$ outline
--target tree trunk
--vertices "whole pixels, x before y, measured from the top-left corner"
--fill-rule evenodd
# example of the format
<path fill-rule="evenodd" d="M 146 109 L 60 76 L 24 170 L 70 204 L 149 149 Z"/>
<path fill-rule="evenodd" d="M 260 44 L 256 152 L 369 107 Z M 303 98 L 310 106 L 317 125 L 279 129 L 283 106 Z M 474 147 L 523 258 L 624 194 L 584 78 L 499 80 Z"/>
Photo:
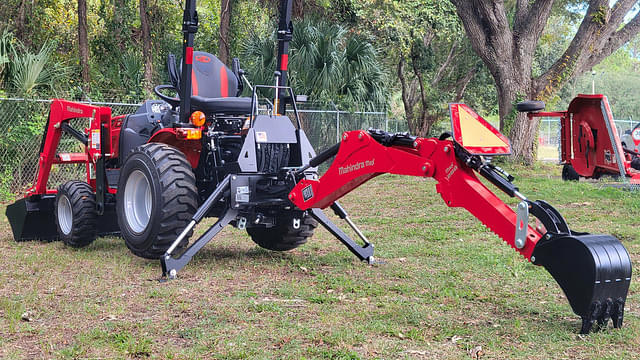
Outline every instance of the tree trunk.
<path fill-rule="evenodd" d="M 477 71 L 475 67 L 466 72 L 463 76 L 451 84 L 445 86 L 445 78 L 449 77 L 449 72 L 457 75 L 461 72 L 454 60 L 457 55 L 458 39 L 451 43 L 448 55 L 430 80 L 425 79 L 423 69 L 418 65 L 422 60 L 421 55 L 413 49 L 409 50 L 409 59 L 411 63 L 411 70 L 405 74 L 406 57 L 401 55 L 397 68 L 397 75 L 401 85 L 401 92 L 408 128 L 412 134 L 422 137 L 427 137 L 433 125 L 444 116 L 444 112 L 440 111 L 438 106 L 432 106 L 432 100 L 428 94 L 429 90 L 448 92 L 455 90 L 457 102 L 462 98 L 469 83 L 475 75 Z M 427 47 L 438 46 L 431 44 L 435 38 L 435 32 L 428 32 L 421 37 L 422 46 Z"/>
<path fill-rule="evenodd" d="M 304 18 L 304 0 L 293 0 L 292 9 L 292 17 L 297 19 L 301 19 Z"/>
<path fill-rule="evenodd" d="M 225 64 L 229 64 L 230 56 L 230 28 L 232 12 L 232 0 L 221 0 L 219 44 L 218 58 Z"/>
<path fill-rule="evenodd" d="M 141 29 L 143 50 L 144 72 L 144 87 L 146 91 L 150 93 L 153 83 L 152 79 L 153 73 L 153 61 L 151 49 L 152 45 L 151 40 L 149 18 L 147 12 L 147 6 L 148 8 L 147 0 L 140 0 L 139 5 L 141 24 Z"/>
<path fill-rule="evenodd" d="M 80 58 L 81 74 L 84 90 L 89 92 L 90 86 L 89 63 L 89 50 L 88 46 L 87 23 L 87 5 L 86 0 L 78 0 L 78 46 Z"/>
<path fill-rule="evenodd" d="M 21 0 L 20 3 L 18 10 L 18 14 L 16 24 L 16 38 L 23 42 L 24 44 L 26 39 L 24 38 L 25 32 L 25 25 L 26 15 L 25 17 L 26 9 L 26 4 L 27 0 Z"/>
<path fill-rule="evenodd" d="M 401 94 L 407 123 L 410 133 L 417 135 L 421 130 L 420 122 L 421 118 L 418 117 L 418 109 L 419 98 L 417 90 L 418 86 L 416 79 L 408 80 L 405 74 L 405 61 L 404 57 L 401 57 L 397 69 L 397 74 L 401 84 Z"/>
<path fill-rule="evenodd" d="M 114 3 L 113 13 L 115 26 L 114 31 L 114 37 L 116 41 L 118 47 L 121 52 L 124 52 L 126 49 L 126 45 L 125 40 L 127 37 L 126 35 L 125 22 L 122 14 L 124 10 L 126 5 L 124 0 L 115 0 Z"/>

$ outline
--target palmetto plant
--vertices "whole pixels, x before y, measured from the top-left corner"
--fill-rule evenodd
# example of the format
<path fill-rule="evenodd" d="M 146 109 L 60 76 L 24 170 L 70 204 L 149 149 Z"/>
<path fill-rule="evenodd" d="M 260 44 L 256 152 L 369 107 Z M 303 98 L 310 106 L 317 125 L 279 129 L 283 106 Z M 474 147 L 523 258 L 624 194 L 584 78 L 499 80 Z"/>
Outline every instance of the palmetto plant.
<path fill-rule="evenodd" d="M 384 71 L 375 48 L 367 39 L 352 34 L 342 26 L 319 21 L 306 19 L 294 25 L 294 32 L 290 47 L 289 66 L 290 84 L 297 93 L 308 95 L 313 102 L 333 102 L 344 108 L 357 108 L 361 110 L 380 108 L 386 101 L 386 89 L 384 85 Z M 273 82 L 273 71 L 275 67 L 275 36 L 266 39 L 255 36 L 245 45 L 243 53 L 244 63 L 253 82 L 260 84 L 269 84 Z"/>
<path fill-rule="evenodd" d="M 132 51 L 129 51 L 123 55 L 121 62 L 121 68 L 122 70 L 120 74 L 122 84 L 127 91 L 135 93 L 141 92 L 144 79 L 143 70 L 144 72 L 144 65 L 140 55 Z"/>
<path fill-rule="evenodd" d="M 36 88 L 43 87 L 53 89 L 57 82 L 65 75 L 66 69 L 62 66 L 50 62 L 51 56 L 55 48 L 55 43 L 51 42 L 46 42 L 41 48 L 38 53 L 32 53 L 21 43 L 17 41 L 11 48 L 10 72 L 9 76 L 10 82 L 17 92 L 24 95 L 29 95 L 33 93 Z"/>

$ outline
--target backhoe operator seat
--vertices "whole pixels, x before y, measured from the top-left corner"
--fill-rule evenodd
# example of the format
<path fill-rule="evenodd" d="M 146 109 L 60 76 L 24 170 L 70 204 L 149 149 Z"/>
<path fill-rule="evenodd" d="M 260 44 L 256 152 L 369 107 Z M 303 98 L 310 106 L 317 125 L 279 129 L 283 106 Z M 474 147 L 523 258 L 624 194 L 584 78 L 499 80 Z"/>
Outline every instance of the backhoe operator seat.
<path fill-rule="evenodd" d="M 218 59 L 215 55 L 200 51 L 194 51 L 193 55 L 192 76 L 192 88 L 191 111 L 199 110 L 209 114 L 243 115 L 251 113 L 251 98 L 247 97 L 237 97 L 241 91 L 239 84 L 240 80 L 234 72 Z M 173 65 L 175 70 L 175 62 Z"/>

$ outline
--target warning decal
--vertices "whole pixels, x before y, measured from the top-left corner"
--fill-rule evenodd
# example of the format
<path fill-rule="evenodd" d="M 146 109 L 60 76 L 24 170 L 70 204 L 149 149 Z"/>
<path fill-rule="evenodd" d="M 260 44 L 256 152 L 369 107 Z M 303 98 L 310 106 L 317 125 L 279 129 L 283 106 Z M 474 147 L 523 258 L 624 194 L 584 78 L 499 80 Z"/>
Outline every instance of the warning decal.
<path fill-rule="evenodd" d="M 453 137 L 456 142 L 472 154 L 477 155 L 505 155 L 511 153 L 509 140 L 489 123 L 481 117 L 465 104 L 450 104 L 450 111 L 452 123 Z"/>

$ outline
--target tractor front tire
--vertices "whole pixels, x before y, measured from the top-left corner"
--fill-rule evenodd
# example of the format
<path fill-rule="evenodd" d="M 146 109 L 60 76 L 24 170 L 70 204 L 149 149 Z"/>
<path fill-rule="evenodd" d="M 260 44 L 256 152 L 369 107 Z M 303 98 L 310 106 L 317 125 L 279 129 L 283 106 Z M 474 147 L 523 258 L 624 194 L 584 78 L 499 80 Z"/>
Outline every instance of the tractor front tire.
<path fill-rule="evenodd" d="M 247 232 L 255 243 L 261 247 L 269 250 L 278 251 L 287 251 L 298 247 L 306 243 L 308 238 L 312 237 L 314 230 L 319 223 L 309 215 L 304 215 L 300 220 L 300 226 L 296 229 L 293 225 L 293 216 L 282 216 L 278 218 L 276 226 L 270 228 L 262 227 L 248 227 Z"/>
<path fill-rule="evenodd" d="M 156 259 L 161 257 L 188 224 L 197 208 L 197 191 L 193 171 L 184 154 L 176 148 L 160 143 L 150 143 L 139 146 L 130 152 L 120 172 L 116 202 L 116 209 L 119 226 L 126 244 L 132 253 L 143 258 Z M 190 232 L 177 249 L 178 250 L 187 245 Z"/>
<path fill-rule="evenodd" d="M 88 183 L 80 181 L 69 181 L 58 187 L 55 203 L 55 217 L 57 230 L 60 238 L 66 245 L 77 248 L 84 247 L 92 243 L 97 237 L 97 215 L 95 195 L 92 188 Z"/>

